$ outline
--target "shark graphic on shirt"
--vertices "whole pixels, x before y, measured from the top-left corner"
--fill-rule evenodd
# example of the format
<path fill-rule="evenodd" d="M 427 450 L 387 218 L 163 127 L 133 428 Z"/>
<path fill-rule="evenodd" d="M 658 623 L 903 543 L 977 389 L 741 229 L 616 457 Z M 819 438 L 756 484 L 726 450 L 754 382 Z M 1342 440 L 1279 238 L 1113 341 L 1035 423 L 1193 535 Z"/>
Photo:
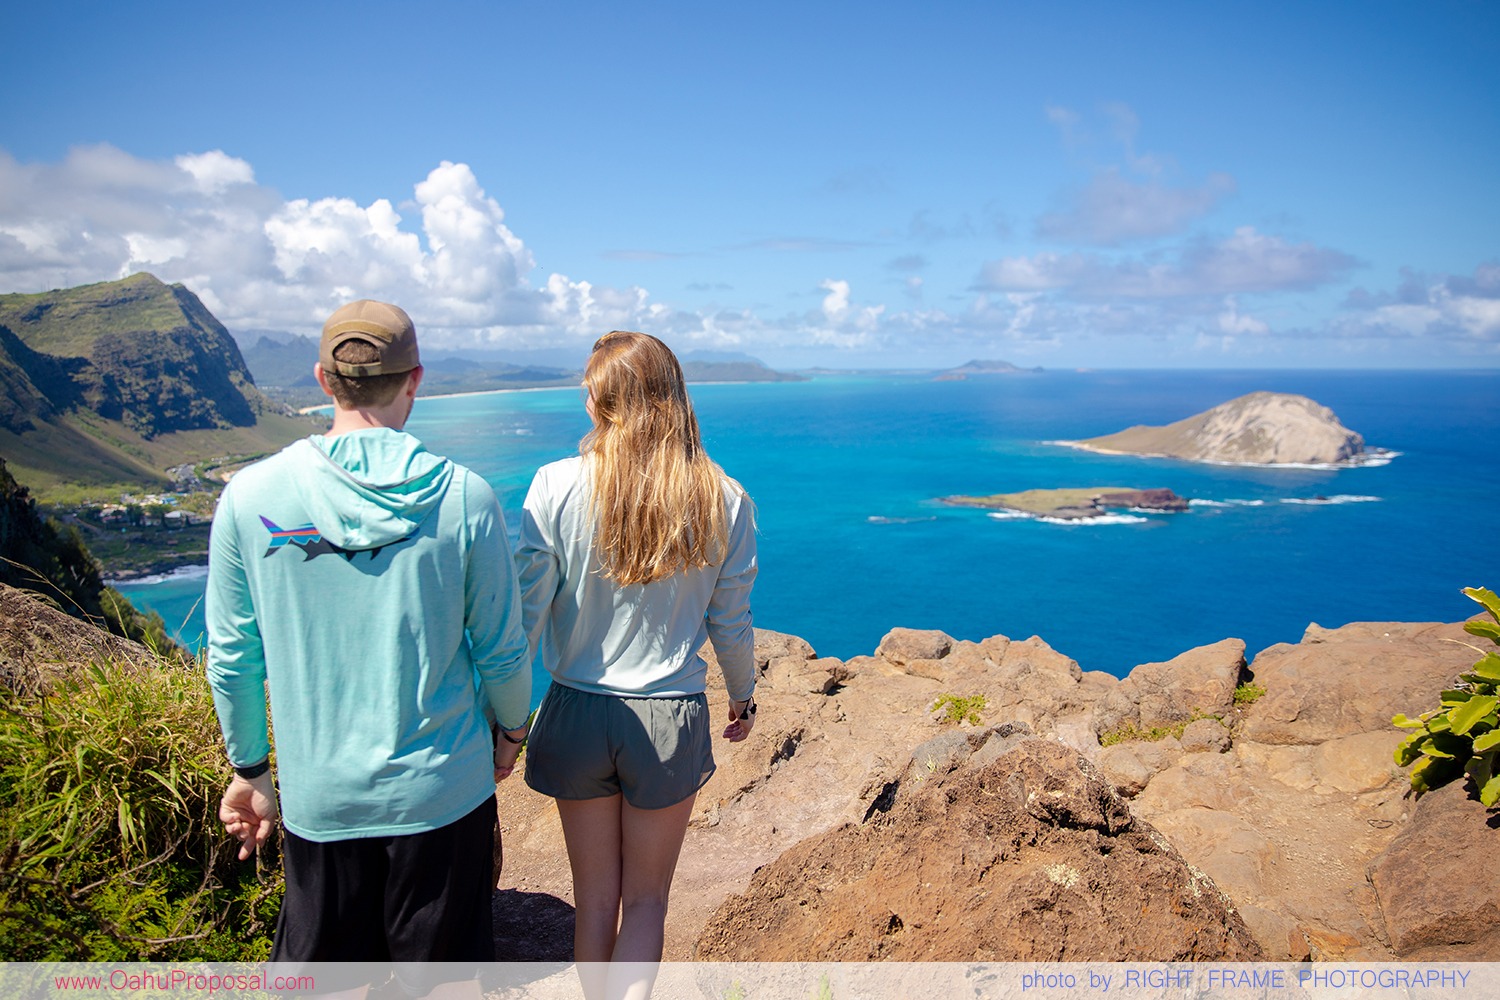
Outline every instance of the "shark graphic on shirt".
<path fill-rule="evenodd" d="M 340 547 L 324 539 L 318 529 L 310 523 L 296 528 L 282 528 L 263 515 L 258 516 L 270 533 L 270 543 L 263 557 L 269 557 L 290 544 L 301 549 L 306 562 L 323 555 L 336 554 L 350 561 L 361 552 L 369 552 L 372 561 L 386 546 L 382 545 L 368 550 L 351 550 Z"/>

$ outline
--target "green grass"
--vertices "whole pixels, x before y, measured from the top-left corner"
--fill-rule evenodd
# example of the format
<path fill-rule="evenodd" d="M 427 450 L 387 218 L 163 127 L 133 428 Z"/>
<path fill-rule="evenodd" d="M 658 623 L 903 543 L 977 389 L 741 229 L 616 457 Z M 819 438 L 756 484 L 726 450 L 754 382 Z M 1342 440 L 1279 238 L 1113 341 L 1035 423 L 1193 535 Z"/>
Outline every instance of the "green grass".
<path fill-rule="evenodd" d="M 39 502 L 54 505 L 95 500 L 115 502 L 121 492 L 157 492 L 170 487 L 163 470 L 191 462 L 207 470 L 238 464 L 276 451 L 295 440 L 323 430 L 329 421 L 267 412 L 259 417 L 256 426 L 172 432 L 147 441 L 117 421 L 106 421 L 94 414 L 74 413 L 20 436 L 0 428 L 0 451 L 15 476 L 26 483 Z"/>
<path fill-rule="evenodd" d="M 1100 746 L 1106 747 L 1120 743 L 1134 741 L 1156 742 L 1169 737 L 1180 739 L 1187 726 L 1202 719 L 1209 718 L 1222 722 L 1222 717 L 1205 713 L 1195 708 L 1188 719 L 1167 726 L 1154 726 L 1142 728 L 1130 721 L 1107 731 L 1099 736 Z"/>
<path fill-rule="evenodd" d="M 1247 682 L 1238 686 L 1233 693 L 1233 703 L 1237 706 L 1247 706 L 1254 703 L 1267 693 L 1265 688 L 1252 682 Z"/>
<path fill-rule="evenodd" d="M 943 499 L 957 505 L 1018 510 L 1046 517 L 1063 508 L 1087 508 L 1093 506 L 1095 498 L 1106 494 L 1134 491 L 1135 487 L 1088 487 L 1082 488 L 1035 489 L 1015 493 L 974 496 L 951 496 Z"/>
<path fill-rule="evenodd" d="M 0 325 L 6 325 L 36 351 L 63 357 L 88 357 L 96 340 L 103 334 L 121 331 L 169 329 L 187 324 L 183 311 L 170 287 L 143 271 L 126 279 L 39 293 L 0 295 Z"/>
<path fill-rule="evenodd" d="M 164 658 L 153 667 L 135 668 L 109 663 L 87 665 L 49 696 L 24 700 L 7 694 L 0 706 L 0 959 L 11 961 L 135 961 L 175 959 L 250 960 L 266 957 L 281 893 L 280 870 L 257 872 L 254 862 L 241 863 L 217 819 L 217 802 L 229 775 L 209 691 L 200 665 L 188 670 Z"/>
<path fill-rule="evenodd" d="M 943 694 L 938 697 L 930 707 L 929 711 L 943 710 L 942 722 L 956 724 L 966 721 L 973 725 L 979 725 L 983 722 L 981 714 L 987 704 L 986 698 L 982 695 L 963 697 L 951 694 Z"/>

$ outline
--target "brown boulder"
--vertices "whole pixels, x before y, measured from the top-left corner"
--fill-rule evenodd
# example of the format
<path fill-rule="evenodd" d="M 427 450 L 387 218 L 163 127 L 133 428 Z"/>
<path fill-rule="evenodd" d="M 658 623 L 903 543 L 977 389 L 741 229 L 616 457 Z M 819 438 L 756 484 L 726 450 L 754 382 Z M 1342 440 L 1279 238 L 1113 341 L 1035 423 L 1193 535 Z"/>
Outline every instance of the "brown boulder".
<path fill-rule="evenodd" d="M 1239 683 L 1245 663 L 1245 643 L 1238 639 L 1226 639 L 1219 642 L 1189 650 L 1166 662 L 1143 664 L 1134 668 L 1118 685 L 1108 691 L 1096 713 L 1096 723 L 1101 734 L 1128 722 L 1144 727 L 1176 723 L 1190 718 L 1195 710 L 1207 715 L 1224 715 L 1232 710 L 1234 690 Z"/>
<path fill-rule="evenodd" d="M 1471 796 L 1467 782 L 1455 782 L 1420 797 L 1409 824 L 1370 865 L 1369 876 L 1377 894 L 1392 948 L 1402 961 L 1500 961 L 1500 871 L 1494 862 L 1500 849 L 1500 814 L 1488 810 Z"/>
<path fill-rule="evenodd" d="M 695 949 L 699 959 L 771 961 L 945 961 L 1175 961 L 1201 959 L 1250 962 L 1263 956 L 1240 918 L 1208 877 L 1190 868 L 1155 830 L 1136 819 L 1087 760 L 1060 744 L 1007 730 L 947 739 L 949 745 L 915 753 L 885 811 L 875 808 L 864 824 L 847 824 L 803 841 L 754 875 L 747 894 L 729 897 L 708 922 Z M 983 751 L 991 738 L 1005 748 L 994 756 Z"/>
<path fill-rule="evenodd" d="M 925 660 L 939 660 L 946 656 L 953 647 L 955 641 L 945 633 L 937 630 L 921 630 L 897 627 L 891 630 L 884 636 L 876 650 L 876 656 L 898 666 L 906 666 L 910 661 Z"/>
<path fill-rule="evenodd" d="M 1245 711 L 1236 738 L 1271 744 L 1313 744 L 1337 737 L 1389 729 L 1393 714 L 1415 715 L 1437 705 L 1439 692 L 1452 684 L 1459 674 L 1469 669 L 1475 658 L 1460 624 L 1363 623 L 1332 630 L 1310 626 L 1310 639 L 1299 645 L 1279 644 L 1260 652 L 1252 665 L 1255 682 L 1268 692 Z"/>

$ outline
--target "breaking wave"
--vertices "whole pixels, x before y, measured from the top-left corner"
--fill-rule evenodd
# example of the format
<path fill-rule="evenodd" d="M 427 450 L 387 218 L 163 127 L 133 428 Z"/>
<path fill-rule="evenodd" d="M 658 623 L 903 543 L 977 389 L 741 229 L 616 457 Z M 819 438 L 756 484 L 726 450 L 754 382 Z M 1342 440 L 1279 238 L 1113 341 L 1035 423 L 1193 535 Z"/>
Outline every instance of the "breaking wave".
<path fill-rule="evenodd" d="M 1286 504 L 1315 505 L 1331 505 L 1370 502 L 1380 502 L 1382 497 L 1359 495 L 1336 495 L 1332 496 L 1318 496 L 1306 498 L 1283 498 L 1280 502 Z"/>
<path fill-rule="evenodd" d="M 105 582 L 111 585 L 119 583 L 126 583 L 132 586 L 157 585 L 166 583 L 199 579 L 206 579 L 209 567 L 205 564 L 180 567 L 165 573 L 131 578 L 117 577 L 108 578 Z"/>
<path fill-rule="evenodd" d="M 1130 514 L 1106 514 L 1097 517 L 1077 518 L 1038 517 L 1037 520 L 1045 523 L 1063 525 L 1082 525 L 1086 526 L 1146 523 L 1152 518 Z"/>

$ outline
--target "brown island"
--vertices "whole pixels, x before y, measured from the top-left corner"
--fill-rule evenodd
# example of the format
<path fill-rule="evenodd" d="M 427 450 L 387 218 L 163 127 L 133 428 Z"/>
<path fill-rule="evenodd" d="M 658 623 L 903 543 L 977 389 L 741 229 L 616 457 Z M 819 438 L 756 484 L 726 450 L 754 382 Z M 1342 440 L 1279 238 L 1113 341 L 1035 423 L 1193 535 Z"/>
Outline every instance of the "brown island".
<path fill-rule="evenodd" d="M 1134 509 L 1158 512 L 1182 512 L 1189 509 L 1188 501 L 1167 488 L 1088 487 L 1084 488 L 1036 489 L 1013 493 L 978 496 L 960 495 L 941 497 L 940 501 L 950 505 L 1019 512 L 1035 516 L 1072 520 L 1082 520 L 1103 516 L 1113 509 Z"/>

